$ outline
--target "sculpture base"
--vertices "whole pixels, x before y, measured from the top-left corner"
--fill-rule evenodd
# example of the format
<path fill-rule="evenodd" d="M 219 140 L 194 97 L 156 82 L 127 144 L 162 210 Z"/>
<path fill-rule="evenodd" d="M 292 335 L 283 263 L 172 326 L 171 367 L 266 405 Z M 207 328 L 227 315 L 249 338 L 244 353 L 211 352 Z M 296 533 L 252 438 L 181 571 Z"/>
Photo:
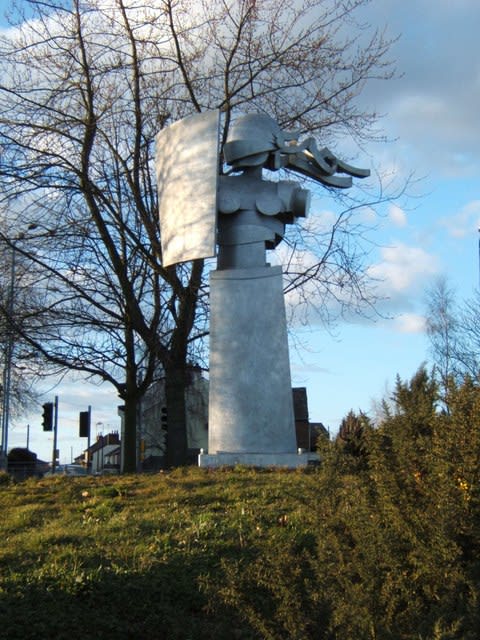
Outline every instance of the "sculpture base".
<path fill-rule="evenodd" d="M 211 273 L 210 307 L 211 311 L 210 334 L 209 419 L 208 450 L 210 454 L 225 452 L 236 454 L 264 453 L 296 456 L 297 447 L 295 431 L 282 274 L 281 267 L 265 267 L 219 270 Z"/>
<path fill-rule="evenodd" d="M 198 457 L 198 467 L 213 468 L 217 467 L 242 465 L 256 467 L 274 467 L 295 468 L 318 464 L 319 460 L 318 454 L 312 453 L 242 453 L 218 452 L 214 454 L 200 453 Z"/>

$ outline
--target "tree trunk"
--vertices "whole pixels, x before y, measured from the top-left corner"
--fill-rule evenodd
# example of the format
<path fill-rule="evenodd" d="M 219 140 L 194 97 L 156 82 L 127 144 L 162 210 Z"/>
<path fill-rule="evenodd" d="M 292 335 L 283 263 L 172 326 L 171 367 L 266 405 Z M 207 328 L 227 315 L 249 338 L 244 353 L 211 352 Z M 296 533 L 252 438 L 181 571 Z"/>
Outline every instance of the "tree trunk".
<path fill-rule="evenodd" d="M 126 322 L 125 336 L 126 356 L 124 398 L 125 403 L 124 414 L 124 432 L 122 436 L 123 441 L 122 472 L 129 473 L 135 473 L 137 470 L 137 417 L 139 398 L 140 396 L 137 381 L 137 371 L 134 335 L 130 322 Z"/>
<path fill-rule="evenodd" d="M 167 411 L 167 466 L 172 467 L 181 466 L 187 464 L 187 454 L 188 448 L 187 435 L 185 396 L 186 378 L 185 360 L 179 359 L 171 362 L 167 365 L 165 373 L 166 375 L 165 388 Z"/>
<path fill-rule="evenodd" d="M 137 419 L 137 409 L 138 403 L 136 395 L 132 395 L 128 394 L 125 399 L 124 412 L 124 431 L 122 435 L 122 442 L 123 452 L 121 473 L 135 473 L 137 470 L 137 439 L 136 435 Z"/>

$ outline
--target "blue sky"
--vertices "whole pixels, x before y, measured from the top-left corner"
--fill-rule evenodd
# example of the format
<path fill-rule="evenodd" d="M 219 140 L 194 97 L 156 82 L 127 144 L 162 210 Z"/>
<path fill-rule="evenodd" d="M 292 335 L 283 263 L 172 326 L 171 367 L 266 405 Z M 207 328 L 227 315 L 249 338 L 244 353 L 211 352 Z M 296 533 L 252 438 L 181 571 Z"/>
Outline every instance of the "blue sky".
<path fill-rule="evenodd" d="M 460 298 L 470 296 L 479 283 L 478 229 L 480 225 L 480 59 L 478 53 L 478 27 L 480 23 L 480 3 L 476 0 L 373 0 L 365 12 L 365 18 L 394 37 L 399 36 L 391 51 L 398 77 L 389 81 L 372 84 L 361 97 L 364 104 L 384 114 L 381 125 L 391 142 L 371 145 L 363 150 L 365 160 L 356 164 L 391 171 L 399 184 L 412 172 L 421 180 L 412 191 L 419 197 L 384 205 L 368 236 L 376 247 L 371 257 L 373 275 L 382 278 L 381 291 L 388 298 L 380 310 L 393 319 L 339 323 L 332 334 L 319 325 L 303 331 L 301 338 L 309 347 L 299 352 L 291 350 L 292 380 L 294 385 L 308 387 L 310 420 L 322 422 L 335 433 L 342 418 L 351 409 L 372 412 L 372 403 L 392 391 L 396 374 L 408 379 L 428 357 L 428 342 L 423 330 L 424 299 L 426 290 L 438 275 L 446 275 Z M 94 432 L 119 428 L 116 394 L 105 386 L 98 388 L 83 382 L 63 384 L 47 393 L 42 401 L 53 399 L 54 394 L 59 395 L 61 424 L 59 439 L 62 461 L 80 453 L 86 443 L 76 437 L 78 412 L 92 404 Z M 9 446 L 26 446 L 26 423 L 30 422 L 31 448 L 44 458 L 51 457 L 51 439 L 40 431 L 40 409 L 37 414 L 14 424 L 9 436 Z M 334 152 L 341 156 L 344 142 L 340 140 Z"/>
<path fill-rule="evenodd" d="M 425 291 L 439 275 L 445 275 L 460 298 L 469 297 L 479 285 L 478 231 L 480 220 L 480 58 L 478 54 L 478 26 L 480 22 L 480 4 L 475 0 L 416 0 L 412 1 L 376 0 L 365 12 L 367 18 L 394 37 L 399 36 L 391 51 L 391 59 L 395 61 L 398 78 L 370 86 L 361 99 L 384 115 L 381 125 L 391 142 L 368 146 L 367 150 L 378 167 L 392 169 L 400 182 L 412 171 L 420 181 L 412 190 L 417 197 L 383 207 L 383 218 L 369 236 L 379 246 L 372 258 L 372 273 L 384 279 L 380 289 L 389 298 L 381 308 L 395 318 L 371 323 L 344 323 L 337 326 L 334 338 L 321 329 L 309 334 L 311 352 L 303 354 L 303 361 L 291 351 L 293 384 L 307 386 L 311 419 L 321 421 L 334 432 L 343 416 L 351 409 L 374 414 L 373 402 L 392 392 L 397 372 L 404 379 L 412 376 L 421 364 L 429 359 L 429 344 L 424 332 Z"/>

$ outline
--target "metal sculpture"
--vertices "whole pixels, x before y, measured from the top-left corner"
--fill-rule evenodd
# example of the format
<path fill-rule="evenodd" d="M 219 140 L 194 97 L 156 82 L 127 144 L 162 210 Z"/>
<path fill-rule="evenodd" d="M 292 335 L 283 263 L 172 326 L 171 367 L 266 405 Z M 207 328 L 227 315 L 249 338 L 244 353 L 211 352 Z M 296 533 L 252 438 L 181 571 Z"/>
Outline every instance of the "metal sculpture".
<path fill-rule="evenodd" d="M 297 454 L 281 267 L 272 267 L 266 263 L 266 249 L 273 249 L 281 242 L 287 225 L 308 214 L 311 193 L 291 180 L 272 181 L 264 179 L 263 170 L 277 171 L 287 169 L 313 179 L 328 187 L 344 189 L 352 185 L 352 177 L 365 178 L 370 171 L 353 167 L 339 160 L 327 148 L 319 149 L 312 137 L 298 143 L 298 133 L 283 131 L 274 119 L 264 114 L 250 114 L 238 119 L 232 126 L 223 150 L 224 162 L 232 168 L 227 175 L 219 175 L 218 131 L 219 112 L 206 112 L 176 123 L 157 135 L 157 170 L 164 265 L 217 255 L 217 269 L 210 274 L 210 369 L 208 453 L 200 453 L 199 464 L 205 466 L 242 463 L 260 466 L 280 465 L 292 467 L 307 463 L 309 455 Z"/>

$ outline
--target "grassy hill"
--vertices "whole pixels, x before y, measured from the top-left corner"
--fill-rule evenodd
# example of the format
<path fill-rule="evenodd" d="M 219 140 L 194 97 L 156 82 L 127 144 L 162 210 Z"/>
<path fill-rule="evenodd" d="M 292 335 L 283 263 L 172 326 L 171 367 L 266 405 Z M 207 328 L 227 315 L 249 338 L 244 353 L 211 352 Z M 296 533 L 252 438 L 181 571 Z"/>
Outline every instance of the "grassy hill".
<path fill-rule="evenodd" d="M 478 593 L 471 573 L 455 568 L 458 558 L 441 558 L 441 554 L 453 553 L 443 539 L 430 540 L 414 559 L 407 540 L 395 534 L 357 475 L 347 474 L 335 478 L 327 468 L 300 471 L 179 469 L 170 473 L 112 477 L 53 477 L 14 484 L 5 477 L 0 485 L 1 532 L 0 569 L 0 637 L 8 640 L 32 638 L 125 640 L 224 638 L 245 639 L 372 638 L 473 638 L 465 624 L 468 607 L 474 607 Z M 461 624 L 468 631 L 456 636 Z"/>
<path fill-rule="evenodd" d="M 228 577 L 263 556 L 297 545 L 300 554 L 313 543 L 307 509 L 302 494 L 310 493 L 311 478 L 301 473 L 259 472 L 241 470 L 211 473 L 198 469 L 188 469 L 166 474 L 101 478 L 77 478 L 59 477 L 2 486 L 0 492 L 1 523 L 0 636 L 7 638 L 143 638 L 260 638 L 236 610 L 235 586 L 229 594 Z M 301 602 L 293 604 L 301 610 Z"/>

